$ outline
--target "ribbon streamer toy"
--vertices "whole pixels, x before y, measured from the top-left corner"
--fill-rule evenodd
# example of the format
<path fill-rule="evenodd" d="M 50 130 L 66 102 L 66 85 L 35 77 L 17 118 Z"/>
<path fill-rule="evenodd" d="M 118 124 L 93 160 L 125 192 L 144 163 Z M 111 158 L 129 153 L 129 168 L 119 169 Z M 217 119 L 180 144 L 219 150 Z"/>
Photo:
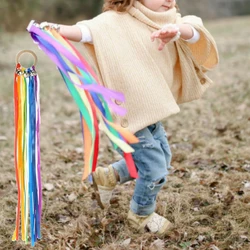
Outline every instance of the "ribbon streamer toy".
<path fill-rule="evenodd" d="M 128 144 L 137 143 L 138 139 L 131 133 L 127 130 L 114 123 L 112 117 L 110 109 L 119 115 L 125 115 L 126 110 L 115 104 L 112 100 L 124 101 L 124 95 L 117 92 L 106 88 L 101 85 L 94 71 L 87 62 L 73 46 L 54 29 L 48 26 L 41 27 L 32 20 L 27 28 L 33 40 L 49 57 L 57 66 L 68 89 L 76 103 L 80 111 L 84 144 L 84 163 L 83 180 L 87 178 L 96 169 L 99 146 L 99 125 L 110 139 L 114 148 L 117 149 L 118 147 L 122 150 L 131 176 L 137 179 L 138 175 L 131 153 L 135 150 Z M 28 242 L 28 214 L 30 211 L 30 223 L 31 245 L 34 246 L 36 241 L 41 238 L 40 228 L 41 222 L 41 211 L 42 201 L 40 167 L 40 144 L 39 133 L 40 117 L 39 94 L 39 79 L 35 69 L 37 58 L 34 52 L 27 50 L 21 52 L 17 55 L 14 88 L 15 118 L 15 160 L 16 176 L 18 192 L 18 202 L 16 216 L 16 227 L 13 235 L 12 240 L 18 240 L 19 233 L 20 215 L 21 217 L 22 240 Z M 26 69 L 22 67 L 19 61 L 19 57 L 26 52 L 34 56 L 35 61 L 32 67 Z"/>
<path fill-rule="evenodd" d="M 14 78 L 14 113 L 15 129 L 14 152 L 14 159 L 15 165 L 18 196 L 18 202 L 16 212 L 16 226 L 12 238 L 13 241 L 18 240 L 19 236 L 19 231 L 20 219 L 21 217 L 21 226 L 22 240 L 28 243 L 28 223 L 30 220 L 30 227 L 31 245 L 34 246 L 36 241 L 41 238 L 40 228 L 41 220 L 42 197 L 41 186 L 40 163 L 40 115 L 39 92 L 39 79 L 35 67 L 37 62 L 37 58 L 34 52 L 29 50 L 23 50 L 18 53 L 16 57 L 16 66 Z M 31 54 L 34 58 L 34 65 L 28 68 L 24 68 L 19 61 L 21 55 L 26 53 Z"/>

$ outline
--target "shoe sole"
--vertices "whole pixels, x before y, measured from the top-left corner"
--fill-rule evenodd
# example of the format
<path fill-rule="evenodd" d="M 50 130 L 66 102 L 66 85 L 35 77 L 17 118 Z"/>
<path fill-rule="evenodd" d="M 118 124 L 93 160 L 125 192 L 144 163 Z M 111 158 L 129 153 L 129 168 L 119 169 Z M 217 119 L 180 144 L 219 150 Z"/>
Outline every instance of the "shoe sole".
<path fill-rule="evenodd" d="M 171 222 L 169 222 L 163 231 L 158 232 L 157 234 L 160 236 L 167 235 L 168 234 L 173 230 L 174 226 Z"/>
<path fill-rule="evenodd" d="M 101 200 L 99 192 L 98 187 L 95 181 L 94 174 L 92 174 L 93 185 L 95 196 L 95 198 L 99 206 L 103 209 L 105 208 L 101 201 Z"/>

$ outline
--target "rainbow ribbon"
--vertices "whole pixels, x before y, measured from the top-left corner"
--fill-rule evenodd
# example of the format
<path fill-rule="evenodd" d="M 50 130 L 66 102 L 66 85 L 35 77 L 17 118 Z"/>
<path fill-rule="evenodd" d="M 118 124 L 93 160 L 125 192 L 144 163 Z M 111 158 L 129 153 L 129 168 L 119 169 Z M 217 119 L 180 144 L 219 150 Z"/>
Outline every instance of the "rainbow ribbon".
<path fill-rule="evenodd" d="M 115 91 L 106 88 L 102 86 L 93 70 L 86 61 L 67 39 L 61 36 L 56 30 L 46 27 L 42 29 L 32 20 L 27 28 L 30 33 L 33 40 L 57 66 L 68 89 L 76 103 L 80 111 L 84 143 L 84 161 L 83 180 L 87 178 L 96 168 L 99 149 L 99 132 L 98 123 L 111 141 L 115 149 L 118 147 L 123 151 L 130 175 L 136 179 L 138 176 L 131 153 L 135 150 L 128 144 L 137 143 L 138 139 L 129 131 L 114 123 L 112 117 L 110 110 L 119 115 L 125 115 L 126 111 L 125 109 L 115 104 L 113 100 L 124 102 L 124 95 Z"/>
<path fill-rule="evenodd" d="M 39 86 L 39 79 L 34 66 L 26 69 L 21 66 L 20 63 L 17 63 L 14 79 L 14 102 L 15 114 L 14 118 L 15 122 L 15 131 L 14 152 L 16 175 L 18 194 L 18 201 L 16 213 L 16 226 L 12 238 L 13 241 L 18 240 L 19 234 L 20 216 L 21 218 L 21 226 L 22 240 L 28 243 L 28 223 L 30 220 L 30 227 L 31 243 L 33 247 L 36 241 L 41 238 L 40 226 L 41 222 L 42 194 L 40 172 L 40 132 L 39 128 L 40 124 Z"/>

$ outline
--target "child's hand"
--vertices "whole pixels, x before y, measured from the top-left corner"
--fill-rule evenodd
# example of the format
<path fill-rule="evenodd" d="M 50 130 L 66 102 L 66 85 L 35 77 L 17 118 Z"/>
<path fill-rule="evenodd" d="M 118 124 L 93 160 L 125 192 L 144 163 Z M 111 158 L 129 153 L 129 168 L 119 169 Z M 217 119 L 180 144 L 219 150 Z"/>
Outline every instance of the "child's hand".
<path fill-rule="evenodd" d="M 47 21 L 40 23 L 39 27 L 43 29 L 46 28 L 53 29 L 57 31 L 58 32 L 59 32 L 60 26 L 58 24 L 54 23 L 46 22 Z"/>
<path fill-rule="evenodd" d="M 175 24 L 166 24 L 166 25 L 161 28 L 161 29 L 156 31 L 152 33 L 151 38 L 152 42 L 157 38 L 161 40 L 161 42 L 158 48 L 161 51 L 167 43 L 171 41 L 175 41 L 179 39 L 180 35 L 179 27 Z"/>

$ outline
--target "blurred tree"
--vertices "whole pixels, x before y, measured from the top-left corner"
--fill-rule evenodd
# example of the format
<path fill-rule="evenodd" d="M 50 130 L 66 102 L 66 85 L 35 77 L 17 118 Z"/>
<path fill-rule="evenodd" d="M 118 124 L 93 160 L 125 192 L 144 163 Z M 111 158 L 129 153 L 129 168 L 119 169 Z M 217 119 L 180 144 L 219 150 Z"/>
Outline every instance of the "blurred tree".
<path fill-rule="evenodd" d="M 101 11 L 103 0 L 74 0 L 68 1 L 56 0 L 52 0 L 48 6 L 48 4 L 44 5 L 44 12 L 51 18 L 55 21 L 64 21 L 71 20 L 73 21 L 81 19 L 91 18 L 95 16 L 99 13 L 101 12 Z"/>
<path fill-rule="evenodd" d="M 68 22 L 72 22 L 72 23 L 76 21 L 94 17 L 101 12 L 103 0 L 52 0 L 48 1 L 38 0 L 17 0 L 13 1 L 7 0 L 0 0 L 0 30 L 11 31 L 21 30 L 25 30 L 26 27 L 30 20 L 34 19 L 39 22 L 43 21 L 60 22 L 64 23 Z"/>
<path fill-rule="evenodd" d="M 210 1 L 204 0 L 188 0 L 190 1 L 182 0 L 177 0 L 177 2 L 183 15 L 191 14 L 200 16 L 204 19 L 211 19 L 218 18 L 235 16 L 240 15 L 249 15 L 250 13 L 250 0 L 208 0 Z"/>
<path fill-rule="evenodd" d="M 0 3 L 0 29 L 2 30 L 13 31 L 18 30 L 24 25 L 24 21 L 28 20 L 27 19 L 31 20 L 33 15 L 34 16 L 35 16 L 39 7 L 39 1 L 29 0 L 14 0 L 16 1 L 1 0 Z M 27 23 L 26 21 L 25 26 Z"/>

